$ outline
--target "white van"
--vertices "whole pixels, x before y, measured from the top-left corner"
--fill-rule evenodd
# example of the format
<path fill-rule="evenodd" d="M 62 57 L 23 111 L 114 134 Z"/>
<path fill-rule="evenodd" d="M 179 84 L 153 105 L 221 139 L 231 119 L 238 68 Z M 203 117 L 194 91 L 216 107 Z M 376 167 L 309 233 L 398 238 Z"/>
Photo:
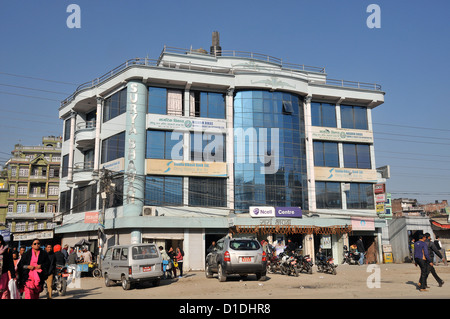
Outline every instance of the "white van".
<path fill-rule="evenodd" d="M 155 244 L 131 244 L 129 245 L 117 245 L 108 248 L 102 260 L 102 270 L 106 286 L 109 287 L 114 283 L 120 281 L 124 290 L 129 290 L 134 283 L 139 282 L 152 282 L 154 286 L 158 286 L 163 275 L 162 266 L 162 258 L 160 253 Z"/>

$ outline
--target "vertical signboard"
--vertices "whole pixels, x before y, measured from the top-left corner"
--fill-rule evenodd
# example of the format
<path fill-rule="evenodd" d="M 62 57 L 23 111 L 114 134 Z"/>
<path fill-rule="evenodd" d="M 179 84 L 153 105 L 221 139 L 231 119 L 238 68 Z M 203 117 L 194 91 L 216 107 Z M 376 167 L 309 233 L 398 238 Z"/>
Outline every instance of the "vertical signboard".
<path fill-rule="evenodd" d="M 142 82 L 136 81 L 130 81 L 127 85 L 127 106 L 126 121 L 125 144 L 125 151 L 124 198 L 124 216 L 140 216 L 143 208 L 144 188 L 145 188 L 143 176 L 145 175 L 145 169 L 146 129 L 146 114 L 147 88 Z M 140 232 L 137 230 L 131 232 L 131 243 L 140 243 Z"/>

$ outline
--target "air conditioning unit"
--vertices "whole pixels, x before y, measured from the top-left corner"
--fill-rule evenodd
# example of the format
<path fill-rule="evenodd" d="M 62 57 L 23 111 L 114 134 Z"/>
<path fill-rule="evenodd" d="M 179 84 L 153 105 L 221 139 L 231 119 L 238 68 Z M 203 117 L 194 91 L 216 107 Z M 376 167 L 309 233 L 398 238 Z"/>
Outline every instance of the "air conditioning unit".
<path fill-rule="evenodd" d="M 142 215 L 145 216 L 157 216 L 156 206 L 144 206 L 143 209 Z"/>

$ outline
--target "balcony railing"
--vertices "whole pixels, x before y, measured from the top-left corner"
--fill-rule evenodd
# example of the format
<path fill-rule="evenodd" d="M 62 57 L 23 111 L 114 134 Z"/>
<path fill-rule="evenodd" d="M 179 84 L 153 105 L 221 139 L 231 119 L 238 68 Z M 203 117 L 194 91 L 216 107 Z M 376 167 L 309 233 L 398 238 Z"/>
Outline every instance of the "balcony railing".
<path fill-rule="evenodd" d="M 146 58 L 136 58 L 127 60 L 118 66 L 97 78 L 79 85 L 71 95 L 61 102 L 62 107 L 74 100 L 75 96 L 81 92 L 90 89 L 99 85 L 116 75 L 131 67 L 139 66 L 148 67 L 178 68 L 183 69 L 201 71 L 215 73 L 225 73 L 234 74 L 234 70 L 242 68 L 216 66 L 191 63 L 183 64 L 177 61 L 162 61 L 162 56 L 166 53 L 201 55 L 217 57 L 208 53 L 203 53 L 190 49 L 186 49 L 164 46 L 162 51 L 158 60 Z M 325 74 L 325 68 L 321 67 L 317 67 L 300 64 L 286 63 L 281 59 L 267 55 L 243 51 L 229 50 L 221 50 L 221 56 L 228 57 L 232 57 L 245 58 L 275 64 L 280 69 L 290 71 L 300 71 L 321 73 Z M 370 90 L 381 91 L 381 86 L 377 84 L 340 80 L 328 79 L 324 81 L 316 81 L 310 83 L 324 84 L 332 86 L 355 88 Z M 270 67 L 265 67 L 261 69 L 270 69 Z"/>

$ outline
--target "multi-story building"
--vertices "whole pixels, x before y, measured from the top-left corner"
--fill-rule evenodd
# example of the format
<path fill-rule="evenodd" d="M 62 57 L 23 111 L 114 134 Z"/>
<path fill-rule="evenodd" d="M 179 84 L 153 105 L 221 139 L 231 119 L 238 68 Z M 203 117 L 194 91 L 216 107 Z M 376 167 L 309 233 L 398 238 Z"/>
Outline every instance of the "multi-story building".
<path fill-rule="evenodd" d="M 0 209 L 6 208 L 5 223 L 11 234 L 15 245 L 27 245 L 35 238 L 39 238 L 44 242 L 52 242 L 54 236 L 55 215 L 58 207 L 61 154 L 61 137 L 48 136 L 42 138 L 42 144 L 37 146 L 24 146 L 20 144 L 16 144 L 11 157 L 5 164 L 4 171 L 8 173 L 4 178 L 6 184 L 7 194 L 4 202 L 0 204 Z"/>
<path fill-rule="evenodd" d="M 163 246 L 182 246 L 186 253 L 184 265 L 189 269 L 203 269 L 206 249 L 211 242 L 227 234 L 235 236 L 248 235 L 265 238 L 279 246 L 289 237 L 302 246 L 306 253 L 313 254 L 321 246 L 339 260 L 344 244 L 350 244 L 361 234 L 367 244 L 381 248 L 381 229 L 386 223 L 376 215 L 373 186 L 377 181 L 371 111 L 385 101 L 380 85 L 330 79 L 323 68 L 289 63 L 270 56 L 247 52 L 222 50 L 218 43 L 218 35 L 214 32 L 211 52 L 165 47 L 157 60 L 145 58 L 129 60 L 102 76 L 79 86 L 73 94 L 61 103 L 59 113 L 64 122 L 60 208 L 63 213 L 63 225 L 55 230 L 66 243 L 73 244 L 82 238 L 96 242 L 99 221 L 105 232 L 107 244 L 151 241 Z M 109 200 L 102 201 L 101 193 Z M 104 171 L 112 173 L 105 178 Z"/>

